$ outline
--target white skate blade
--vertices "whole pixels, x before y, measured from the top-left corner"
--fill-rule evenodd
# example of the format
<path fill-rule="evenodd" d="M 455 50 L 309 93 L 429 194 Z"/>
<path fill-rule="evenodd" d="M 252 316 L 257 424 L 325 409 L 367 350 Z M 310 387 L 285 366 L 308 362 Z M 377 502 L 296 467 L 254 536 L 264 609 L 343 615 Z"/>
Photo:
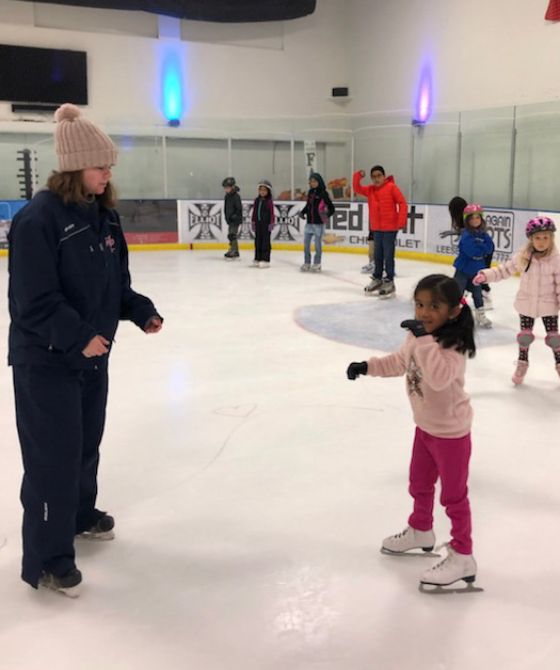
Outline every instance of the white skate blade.
<path fill-rule="evenodd" d="M 425 582 L 421 582 L 418 585 L 418 589 L 421 593 L 425 593 L 429 595 L 436 596 L 446 595 L 450 593 L 481 593 L 485 590 L 478 586 L 474 586 L 472 582 L 467 582 L 465 586 L 459 587 L 453 585 L 458 583 L 453 581 L 451 584 L 428 584 Z M 462 580 L 458 579 L 459 583 Z"/>
<path fill-rule="evenodd" d="M 392 299 L 392 298 L 396 297 L 396 292 L 391 292 L 393 293 L 385 294 L 379 294 L 379 299 L 382 300 Z"/>
<path fill-rule="evenodd" d="M 431 558 L 439 558 L 442 556 L 438 553 L 435 553 L 432 548 L 425 550 L 418 548 L 413 549 L 406 551 L 400 552 L 391 550 L 381 546 L 380 552 L 385 555 L 396 557 L 415 558 L 422 558 L 426 557 Z"/>
<path fill-rule="evenodd" d="M 113 530 L 103 532 L 93 533 L 86 531 L 76 536 L 76 539 L 79 539 L 91 541 L 110 541 L 115 539 L 115 535 Z"/>
<path fill-rule="evenodd" d="M 74 587 L 65 588 L 57 587 L 54 582 L 42 580 L 39 581 L 38 587 L 51 591 L 63 596 L 73 599 L 75 599 L 79 597 L 81 593 L 81 584 Z"/>

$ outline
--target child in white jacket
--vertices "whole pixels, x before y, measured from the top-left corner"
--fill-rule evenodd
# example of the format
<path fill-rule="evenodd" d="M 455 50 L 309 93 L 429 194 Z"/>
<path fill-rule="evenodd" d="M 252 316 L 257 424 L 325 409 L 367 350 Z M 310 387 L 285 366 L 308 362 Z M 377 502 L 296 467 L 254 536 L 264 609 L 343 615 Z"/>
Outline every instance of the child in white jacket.
<path fill-rule="evenodd" d="M 560 307 L 560 255 L 554 243 L 555 224 L 549 217 L 538 217 L 530 220 L 526 227 L 527 245 L 510 260 L 496 268 L 483 270 L 473 279 L 473 284 L 497 281 L 508 278 L 517 273 L 521 273 L 520 285 L 514 305 L 520 316 L 520 331 L 517 336 L 519 347 L 519 355 L 512 381 L 517 385 L 522 383 L 528 368 L 528 349 L 534 340 L 533 329 L 536 318 L 542 318 L 546 333 L 545 343 L 553 350 L 556 370 L 560 376 L 560 336 L 558 330 L 558 314 Z"/>

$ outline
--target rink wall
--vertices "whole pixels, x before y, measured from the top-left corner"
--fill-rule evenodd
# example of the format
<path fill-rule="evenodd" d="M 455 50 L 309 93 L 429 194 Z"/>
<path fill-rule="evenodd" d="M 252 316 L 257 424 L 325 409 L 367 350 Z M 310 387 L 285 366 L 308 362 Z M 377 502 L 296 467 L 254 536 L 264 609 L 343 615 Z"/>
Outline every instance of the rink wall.
<path fill-rule="evenodd" d="M 451 263 L 457 252 L 457 236 L 450 234 L 450 219 L 447 206 L 439 205 L 409 204 L 407 227 L 397 236 L 397 255 L 401 257 Z M 227 246 L 227 228 L 223 216 L 223 201 L 211 200 L 178 201 L 179 243 L 193 249 L 223 248 Z M 369 228 L 367 202 L 336 202 L 334 215 L 326 226 L 323 245 L 326 251 L 350 253 L 367 253 Z M 494 259 L 499 262 L 508 259 L 515 250 L 523 245 L 525 237 L 524 231 L 526 222 L 538 213 L 532 210 L 495 209 L 486 209 L 487 228 L 494 241 L 496 249 Z M 276 225 L 272 234 L 273 249 L 303 250 L 304 221 L 298 215 L 306 204 L 301 201 L 275 201 Z M 254 237 L 251 228 L 251 214 L 253 201 L 243 201 L 243 221 L 239 236 L 241 248 L 252 248 Z M 548 213 L 554 218 L 557 213 Z"/>
<path fill-rule="evenodd" d="M 119 211 L 130 250 L 223 249 L 228 246 L 227 229 L 223 214 L 223 200 L 124 200 L 119 203 Z M 451 263 L 456 254 L 457 236 L 451 234 L 447 205 L 409 204 L 407 227 L 397 236 L 397 256 L 406 258 Z M 327 225 L 324 237 L 324 249 L 328 252 L 367 254 L 368 220 L 368 208 L 366 202 L 344 202 L 336 201 L 334 214 Z M 538 214 L 547 214 L 560 221 L 558 212 L 538 212 L 530 210 L 488 208 L 485 213 L 487 228 L 495 243 L 494 261 L 505 261 L 524 243 L 526 222 Z M 276 225 L 272 234 L 273 249 L 299 251 L 303 250 L 304 221 L 299 215 L 305 204 L 303 201 L 275 201 Z M 0 201 L 0 255 L 6 253 L 7 243 L 6 237 L 12 216 L 25 205 L 25 201 Z M 244 200 L 243 205 L 243 221 L 239 233 L 240 249 L 252 249 L 254 237 L 251 227 L 252 200 Z"/>

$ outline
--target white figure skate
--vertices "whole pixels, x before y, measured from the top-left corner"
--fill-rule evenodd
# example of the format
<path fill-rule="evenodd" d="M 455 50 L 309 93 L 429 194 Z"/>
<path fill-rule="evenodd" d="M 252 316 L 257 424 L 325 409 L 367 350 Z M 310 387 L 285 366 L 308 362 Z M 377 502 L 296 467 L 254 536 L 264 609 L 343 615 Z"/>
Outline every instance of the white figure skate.
<path fill-rule="evenodd" d="M 408 526 L 402 532 L 384 539 L 382 543 L 381 553 L 396 555 L 402 555 L 417 549 L 421 549 L 425 555 L 438 556 L 438 554 L 431 554 L 435 544 L 435 536 L 432 530 L 426 531 L 420 531 Z M 424 555 L 417 552 L 408 555 Z"/>
<path fill-rule="evenodd" d="M 472 586 L 476 578 L 477 568 L 476 562 L 472 554 L 467 555 L 456 552 L 449 544 L 447 548 L 448 553 L 447 557 L 427 570 L 423 572 L 420 578 L 419 591 L 426 593 L 434 594 L 451 593 L 476 592 L 484 591 L 483 589 Z M 464 581 L 467 586 L 459 588 L 453 586 L 460 581 Z"/>

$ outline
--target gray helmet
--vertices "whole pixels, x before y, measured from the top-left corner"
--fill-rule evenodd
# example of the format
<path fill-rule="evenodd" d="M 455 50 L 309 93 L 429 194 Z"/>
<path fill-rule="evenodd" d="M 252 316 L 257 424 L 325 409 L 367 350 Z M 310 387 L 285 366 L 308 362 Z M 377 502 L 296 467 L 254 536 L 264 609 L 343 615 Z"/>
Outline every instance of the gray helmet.
<path fill-rule="evenodd" d="M 271 196 L 272 196 L 272 185 L 270 181 L 266 179 L 261 179 L 258 183 L 257 188 L 258 186 L 258 188 L 262 186 L 266 187 L 269 191 Z"/>
<path fill-rule="evenodd" d="M 222 182 L 222 187 L 234 187 L 236 186 L 236 182 L 234 177 L 226 177 Z"/>

